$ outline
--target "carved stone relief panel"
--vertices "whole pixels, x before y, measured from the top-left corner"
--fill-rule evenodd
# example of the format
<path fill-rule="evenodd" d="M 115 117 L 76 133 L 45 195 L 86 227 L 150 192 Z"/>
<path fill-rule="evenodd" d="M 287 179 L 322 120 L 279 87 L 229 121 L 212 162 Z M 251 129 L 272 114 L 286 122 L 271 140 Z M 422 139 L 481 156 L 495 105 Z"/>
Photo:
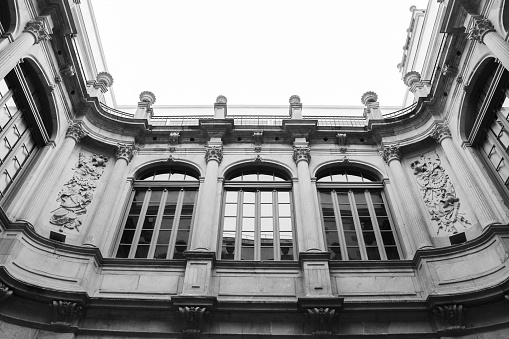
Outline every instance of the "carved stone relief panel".
<path fill-rule="evenodd" d="M 449 236 L 463 231 L 471 226 L 470 222 L 460 210 L 461 205 L 460 200 L 456 195 L 455 189 L 448 175 L 442 165 L 437 152 L 427 154 L 422 154 L 419 160 L 414 161 L 411 165 L 415 179 L 420 187 L 420 193 L 429 213 L 429 216 L 433 222 L 438 236 Z"/>
<path fill-rule="evenodd" d="M 57 196 L 58 207 L 51 212 L 50 223 L 59 226 L 61 231 L 65 228 L 72 230 L 80 231 L 79 226 L 82 226 L 82 219 L 87 212 L 87 207 L 92 201 L 98 182 L 104 171 L 108 158 L 104 156 L 95 154 L 87 156 L 80 151 L 77 164 L 71 169 L 74 170 L 72 178 L 65 183 Z"/>

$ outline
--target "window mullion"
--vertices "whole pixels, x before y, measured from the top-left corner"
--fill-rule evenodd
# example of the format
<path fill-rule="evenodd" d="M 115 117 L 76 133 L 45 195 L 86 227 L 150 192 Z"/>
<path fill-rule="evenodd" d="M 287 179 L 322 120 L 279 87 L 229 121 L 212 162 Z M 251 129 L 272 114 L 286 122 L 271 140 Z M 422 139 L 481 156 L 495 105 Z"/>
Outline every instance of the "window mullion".
<path fill-rule="evenodd" d="M 133 241 L 128 258 L 134 258 L 134 256 L 136 252 L 140 236 L 148 207 L 152 191 L 151 189 L 147 189 L 144 199 L 143 205 L 141 210 L 136 229 L 135 233 L 133 237 Z"/>
<path fill-rule="evenodd" d="M 381 259 L 383 260 L 387 260 L 387 256 L 385 252 L 384 245 L 381 235 L 379 227 L 378 222 L 371 197 L 371 195 L 369 191 L 364 191 L 368 208 L 375 235 L 376 240 Z"/>
<path fill-rule="evenodd" d="M 174 254 L 176 238 L 177 238 L 178 231 L 178 227 L 180 223 L 181 210 L 182 208 L 184 196 L 184 191 L 185 190 L 181 189 L 178 196 L 176 205 L 175 212 L 170 239 L 170 242 L 168 248 L 167 258 L 168 258 L 172 259 Z"/>
<path fill-rule="evenodd" d="M 260 190 L 256 190 L 255 199 L 255 212 L 254 245 L 254 260 L 260 261 L 261 259 L 261 230 L 260 232 L 261 224 L 260 218 L 261 210 L 260 204 L 261 196 L 260 198 L 261 193 Z"/>
<path fill-rule="evenodd" d="M 167 196 L 168 194 L 167 189 L 164 189 L 162 194 L 160 203 L 155 223 L 152 237 L 151 242 L 149 249 L 147 258 L 153 259 L 152 258 L 154 257 L 154 253 L 157 242 L 159 235 L 160 226 Z"/>
<path fill-rule="evenodd" d="M 126 222 L 129 216 L 129 211 L 132 205 L 134 198 L 136 194 L 136 189 L 132 188 L 130 197 L 127 205 L 128 209 L 124 216 L 123 216 L 121 225 L 124 225 L 121 231 L 118 235 L 118 239 L 117 239 L 115 248 L 114 253 L 115 256 L 118 252 L 123 234 L 124 234 Z M 133 237 L 133 242 L 134 240 L 134 235 Z M 132 245 L 131 243 L 131 247 L 132 249 Z"/>
<path fill-rule="evenodd" d="M 353 191 L 350 190 L 348 193 L 349 197 L 350 204 L 354 221 L 355 229 L 356 229 L 357 241 L 361 254 L 361 259 L 364 260 L 368 260 L 367 254 L 365 246 L 359 217 L 355 200 Z"/>
<path fill-rule="evenodd" d="M 337 198 L 337 194 L 335 190 L 332 190 L 330 193 L 331 195 L 335 217 L 336 224 L 340 246 L 341 256 L 343 260 L 348 260 L 348 255 L 346 243 L 341 215 L 340 209 L 339 206 L 339 202 Z"/>
<path fill-rule="evenodd" d="M 241 260 L 242 248 L 242 223 L 243 205 L 243 201 L 244 191 L 240 190 L 238 191 L 237 200 L 237 216 L 236 220 L 235 245 L 234 260 Z"/>
<path fill-rule="evenodd" d="M 281 260 L 280 234 L 279 219 L 279 213 L 278 208 L 279 204 L 277 191 L 273 189 L 272 194 L 272 203 L 273 235 L 273 242 L 274 260 L 278 261 Z"/>
<path fill-rule="evenodd" d="M 395 218 L 393 218 L 390 206 L 391 206 L 388 202 L 384 191 L 382 191 L 381 194 L 383 203 L 389 219 L 389 224 L 391 228 L 392 233 L 394 237 L 395 242 L 399 257 L 400 258 L 404 258 L 404 256 L 402 252 L 402 250 L 399 244 L 399 239 L 398 233 L 395 228 L 396 226 L 395 222 Z"/>
<path fill-rule="evenodd" d="M 9 99 L 13 96 L 13 91 L 14 90 L 10 89 L 0 98 L 0 107 L 1 107 L 6 104 Z"/>

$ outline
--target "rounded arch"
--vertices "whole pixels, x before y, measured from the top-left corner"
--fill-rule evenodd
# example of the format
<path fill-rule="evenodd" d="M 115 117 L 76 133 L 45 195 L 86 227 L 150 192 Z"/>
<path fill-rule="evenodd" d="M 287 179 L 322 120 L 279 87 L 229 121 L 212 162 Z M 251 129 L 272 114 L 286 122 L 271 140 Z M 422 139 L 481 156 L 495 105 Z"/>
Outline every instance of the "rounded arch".
<path fill-rule="evenodd" d="M 201 172 L 199 168 L 196 164 L 183 160 L 173 161 L 154 160 L 140 164 L 136 167 L 133 172 L 133 177 L 136 179 L 141 178 L 148 173 L 152 171 L 163 170 L 169 170 L 173 169 L 187 172 L 191 175 L 197 178 L 201 177 Z"/>
<path fill-rule="evenodd" d="M 500 13 L 499 18 L 501 25 L 504 30 L 505 34 L 509 33 L 509 3 L 508 5 L 507 1 L 503 1 L 502 4 L 502 6 L 499 12 Z"/>
<path fill-rule="evenodd" d="M 16 29 L 18 15 L 17 14 L 17 4 L 15 0 L 5 0 L 0 2 L 0 23 L 3 29 L 3 33 L 13 33 Z"/>
<path fill-rule="evenodd" d="M 347 162 L 341 162 L 336 160 L 332 160 L 327 162 L 316 167 L 312 174 L 317 179 L 321 177 L 327 172 L 335 170 L 350 170 L 359 171 L 365 173 L 369 175 L 377 181 L 381 181 L 386 177 L 380 169 L 376 167 L 369 163 L 361 161 L 351 160 Z"/>
<path fill-rule="evenodd" d="M 246 170 L 270 170 L 275 172 L 279 174 L 284 179 L 289 181 L 293 176 L 291 169 L 285 164 L 271 160 L 266 160 L 258 162 L 254 162 L 251 160 L 241 160 L 231 164 L 224 169 L 221 175 L 225 178 L 229 178 L 239 171 Z"/>

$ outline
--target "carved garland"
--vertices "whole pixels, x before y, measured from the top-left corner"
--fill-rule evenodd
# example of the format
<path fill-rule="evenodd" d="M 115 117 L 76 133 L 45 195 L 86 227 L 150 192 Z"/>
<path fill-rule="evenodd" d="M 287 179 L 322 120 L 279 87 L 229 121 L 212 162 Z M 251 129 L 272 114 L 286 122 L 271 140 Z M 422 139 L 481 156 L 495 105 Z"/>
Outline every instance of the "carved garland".
<path fill-rule="evenodd" d="M 446 235 L 458 233 L 458 227 L 467 228 L 470 223 L 464 216 L 464 214 L 459 212 L 460 205 L 459 198 L 456 197 L 456 193 L 454 187 L 444 169 L 442 168 L 439 156 L 435 153 L 435 157 L 429 156 L 421 155 L 420 159 L 413 162 L 410 167 L 415 171 L 413 173 L 420 187 L 421 196 L 433 221 L 437 222 L 437 236 L 442 232 Z"/>

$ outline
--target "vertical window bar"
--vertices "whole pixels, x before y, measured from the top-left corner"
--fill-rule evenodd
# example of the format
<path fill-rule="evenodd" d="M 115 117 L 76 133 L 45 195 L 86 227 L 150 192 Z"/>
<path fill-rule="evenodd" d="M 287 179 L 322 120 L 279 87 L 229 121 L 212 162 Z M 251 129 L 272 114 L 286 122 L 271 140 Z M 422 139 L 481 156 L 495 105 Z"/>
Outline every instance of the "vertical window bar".
<path fill-rule="evenodd" d="M 173 258 L 175 251 L 175 244 L 177 237 L 178 233 L 178 229 L 180 222 L 181 215 L 184 195 L 184 191 L 182 188 L 179 192 L 179 193 L 176 206 L 175 213 L 170 241 L 170 245 L 168 249 L 168 253 L 167 258 Z"/>
<path fill-rule="evenodd" d="M 370 215 L 372 224 L 376 239 L 379 253 L 381 258 L 381 260 L 387 260 L 387 254 L 386 256 L 383 240 L 381 236 L 380 228 L 378 222 L 377 217 L 371 197 L 370 191 L 366 190 L 365 195 Z"/>
<path fill-rule="evenodd" d="M 149 187 L 146 192 L 143 203 L 138 220 L 135 233 L 133 237 L 133 241 L 130 250 L 128 258 L 134 258 L 137 249 L 140 236 L 145 218 L 151 195 L 152 191 Z"/>
<path fill-rule="evenodd" d="M 237 260 L 241 260 L 242 246 L 242 225 L 243 203 L 244 190 L 239 190 L 237 196 L 237 214 L 236 231 L 235 248 L 234 259 Z"/>
<path fill-rule="evenodd" d="M 338 234 L 338 238 L 340 247 L 340 255 L 342 260 L 348 260 L 348 255 L 346 243 L 345 239 L 344 230 L 342 219 L 341 212 L 337 195 L 337 191 L 333 190 L 331 192 L 332 203 L 334 210 L 336 225 Z"/>
<path fill-rule="evenodd" d="M 354 196 L 354 192 L 350 190 L 349 193 L 350 204 L 352 211 L 357 237 L 357 244 L 358 244 L 361 255 L 361 260 L 366 260 L 368 259 L 366 250 L 363 239 L 363 236 L 358 213 L 356 203 Z"/>
<path fill-rule="evenodd" d="M 165 188 L 162 195 L 160 202 L 156 219 L 149 249 L 147 258 L 154 258 L 155 246 L 156 248 L 157 241 L 159 237 L 159 232 L 163 213 L 168 193 L 167 189 Z"/>

